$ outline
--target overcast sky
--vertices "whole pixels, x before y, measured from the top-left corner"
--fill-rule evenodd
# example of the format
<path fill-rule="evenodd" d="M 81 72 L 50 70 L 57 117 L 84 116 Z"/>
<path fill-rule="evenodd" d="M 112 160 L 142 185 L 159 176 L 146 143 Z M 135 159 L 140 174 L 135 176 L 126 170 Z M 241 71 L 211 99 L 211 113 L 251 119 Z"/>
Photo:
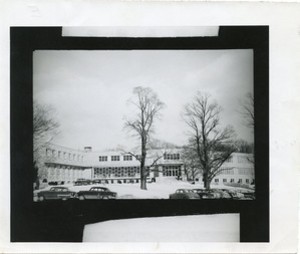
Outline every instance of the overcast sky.
<path fill-rule="evenodd" d="M 143 86 L 152 88 L 166 105 L 162 113 L 161 120 L 155 122 L 155 138 L 179 145 L 186 143 L 188 127 L 181 118 L 182 107 L 191 100 L 197 91 L 209 93 L 222 107 L 221 121 L 223 125 L 232 124 L 238 137 L 253 142 L 253 136 L 251 130 L 243 125 L 243 120 L 239 112 L 241 108 L 241 102 L 246 94 L 253 91 L 253 55 L 252 50 L 127 50 L 77 51 L 73 50 L 65 51 L 38 50 L 34 52 L 34 72 L 33 95 L 35 100 L 42 104 L 50 104 L 56 111 L 56 117 L 60 125 L 60 134 L 52 141 L 58 144 L 77 149 L 86 146 L 92 146 L 94 150 L 103 150 L 121 145 L 129 148 L 137 145 L 137 140 L 133 139 L 124 129 L 124 118 L 130 118 L 131 109 L 127 99 L 133 98 L 132 89 L 137 86 Z"/>

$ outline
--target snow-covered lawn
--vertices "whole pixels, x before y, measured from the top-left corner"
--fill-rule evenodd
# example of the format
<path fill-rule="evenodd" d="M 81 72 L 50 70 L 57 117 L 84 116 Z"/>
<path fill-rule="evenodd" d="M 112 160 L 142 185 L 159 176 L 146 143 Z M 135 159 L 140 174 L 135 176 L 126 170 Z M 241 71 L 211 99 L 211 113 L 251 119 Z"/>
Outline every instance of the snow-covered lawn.
<path fill-rule="evenodd" d="M 239 214 L 216 214 L 214 215 L 203 215 L 181 216 L 146 218 L 119 220 L 115 220 L 86 225 L 83 234 L 83 242 L 239 242 Z"/>

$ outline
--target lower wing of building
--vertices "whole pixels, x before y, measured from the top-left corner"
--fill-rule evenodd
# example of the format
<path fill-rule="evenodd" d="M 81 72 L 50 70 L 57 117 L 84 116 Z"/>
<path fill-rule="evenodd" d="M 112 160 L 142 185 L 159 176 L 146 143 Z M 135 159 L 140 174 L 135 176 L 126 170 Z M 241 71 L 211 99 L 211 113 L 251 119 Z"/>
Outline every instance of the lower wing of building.
<path fill-rule="evenodd" d="M 140 156 L 129 152 L 114 151 L 100 152 L 93 152 L 91 148 L 83 150 L 77 150 L 52 144 L 49 144 L 42 148 L 40 155 L 41 161 L 39 168 L 39 178 L 44 181 L 51 182 L 59 182 L 72 183 L 79 179 L 84 179 L 99 180 L 100 183 L 128 183 L 139 182 L 140 178 Z M 163 179 L 172 179 L 194 181 L 202 181 L 201 169 L 194 170 L 187 167 L 181 158 L 181 149 L 157 149 L 148 151 L 145 168 L 147 173 L 147 179 L 154 181 L 159 181 Z M 218 173 L 212 181 L 212 184 L 228 183 L 253 184 L 255 180 L 253 157 L 251 154 L 237 153 L 233 153 L 231 157 L 222 165 Z"/>

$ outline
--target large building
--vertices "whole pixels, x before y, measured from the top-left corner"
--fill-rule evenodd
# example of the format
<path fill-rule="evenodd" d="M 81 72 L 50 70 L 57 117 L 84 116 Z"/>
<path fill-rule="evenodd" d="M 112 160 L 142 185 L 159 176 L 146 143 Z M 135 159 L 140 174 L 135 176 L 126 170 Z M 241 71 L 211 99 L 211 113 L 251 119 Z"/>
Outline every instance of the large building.
<path fill-rule="evenodd" d="M 106 183 L 119 183 L 140 182 L 140 165 L 139 156 L 133 153 L 116 150 L 101 152 L 92 151 L 92 147 L 87 147 L 83 150 L 77 150 L 52 144 L 48 144 L 42 151 L 43 165 L 40 171 L 40 177 L 47 180 L 49 182 L 53 181 L 70 183 L 75 181 L 80 178 L 91 179 L 98 179 Z M 178 148 L 174 149 L 154 149 L 148 151 L 146 162 L 146 167 L 148 171 L 148 178 L 157 181 L 173 178 L 184 180 L 190 180 L 191 176 L 181 157 L 181 149 Z M 221 166 L 222 170 L 220 174 L 216 175 L 211 184 L 228 183 L 253 184 L 255 180 L 253 163 L 251 162 L 252 154 L 235 153 Z M 201 176 L 198 174 L 194 175 L 194 180 L 201 181 Z"/>

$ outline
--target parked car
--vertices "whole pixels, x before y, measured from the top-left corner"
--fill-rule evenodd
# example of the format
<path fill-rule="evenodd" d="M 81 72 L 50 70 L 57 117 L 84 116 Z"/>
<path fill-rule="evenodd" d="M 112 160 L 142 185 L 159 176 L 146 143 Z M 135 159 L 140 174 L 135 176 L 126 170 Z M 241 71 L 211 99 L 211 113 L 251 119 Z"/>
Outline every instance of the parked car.
<path fill-rule="evenodd" d="M 74 184 L 74 185 L 78 186 L 83 185 L 88 185 L 92 184 L 92 181 L 87 179 L 77 179 Z"/>
<path fill-rule="evenodd" d="M 199 195 L 198 194 L 193 192 L 193 190 L 187 189 L 177 189 L 175 193 L 169 195 L 169 199 L 200 199 Z"/>
<path fill-rule="evenodd" d="M 38 200 L 41 201 L 54 199 L 55 200 L 65 200 L 73 198 L 76 198 L 76 192 L 71 191 L 66 187 L 51 187 L 50 190 L 49 190 L 38 192 L 37 197 L 38 195 Z"/>
<path fill-rule="evenodd" d="M 77 198 L 78 196 L 79 200 L 92 199 L 116 199 L 118 193 L 110 191 L 108 188 L 102 187 L 93 187 L 89 190 L 85 191 L 79 191 L 77 194 Z"/>
<path fill-rule="evenodd" d="M 231 195 L 232 199 L 237 200 L 245 199 L 244 193 L 243 195 L 241 192 L 233 190 L 228 190 L 228 193 Z"/>
<path fill-rule="evenodd" d="M 228 191 L 229 190 L 223 189 L 215 189 L 211 190 L 213 193 L 217 193 L 219 195 L 218 198 L 225 199 L 232 199 L 232 197 Z"/>
<path fill-rule="evenodd" d="M 99 179 L 94 179 L 93 181 L 92 179 L 92 184 L 101 184 L 101 180 Z"/>
<path fill-rule="evenodd" d="M 244 199 L 250 200 L 254 200 L 255 198 L 255 192 L 253 191 L 248 190 L 244 190 L 239 192 L 242 193 L 244 195 Z"/>
<path fill-rule="evenodd" d="M 199 195 L 199 196 L 201 199 L 203 195 L 207 194 L 207 191 L 204 189 L 192 189 L 193 192 Z"/>
<path fill-rule="evenodd" d="M 201 199 L 216 199 L 220 198 L 220 194 L 218 193 L 216 193 L 210 190 L 209 191 L 204 189 L 193 189 L 192 191 L 198 195 L 199 195 L 200 200 Z"/>

